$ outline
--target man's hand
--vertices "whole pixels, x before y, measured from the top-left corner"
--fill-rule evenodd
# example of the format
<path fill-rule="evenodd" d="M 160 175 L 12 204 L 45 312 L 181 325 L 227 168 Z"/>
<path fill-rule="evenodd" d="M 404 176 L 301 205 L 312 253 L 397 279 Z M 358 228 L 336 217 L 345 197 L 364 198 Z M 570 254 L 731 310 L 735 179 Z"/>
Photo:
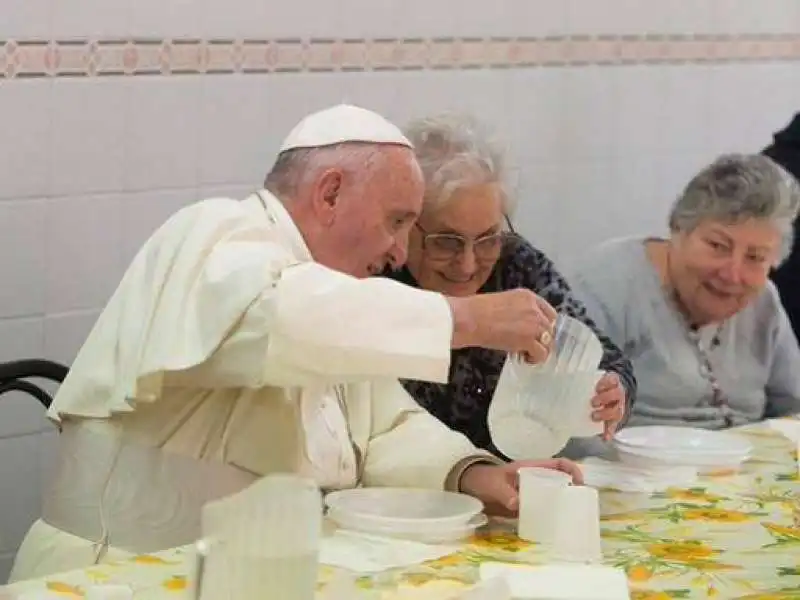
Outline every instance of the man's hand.
<path fill-rule="evenodd" d="M 516 516 L 519 508 L 519 469 L 529 467 L 553 469 L 569 474 L 575 484 L 583 484 L 582 473 L 578 465 L 570 460 L 560 458 L 547 460 L 517 461 L 502 465 L 475 464 L 471 466 L 462 474 L 459 487 L 460 491 L 473 496 L 483 501 L 488 514 L 500 516 Z"/>
<path fill-rule="evenodd" d="M 448 298 L 454 318 L 453 348 L 476 346 L 523 355 L 530 363 L 542 363 L 548 358 L 554 338 L 554 330 L 557 313 L 546 301 L 529 290 L 521 288 L 502 292 L 479 294 L 473 296 L 454 298 Z"/>

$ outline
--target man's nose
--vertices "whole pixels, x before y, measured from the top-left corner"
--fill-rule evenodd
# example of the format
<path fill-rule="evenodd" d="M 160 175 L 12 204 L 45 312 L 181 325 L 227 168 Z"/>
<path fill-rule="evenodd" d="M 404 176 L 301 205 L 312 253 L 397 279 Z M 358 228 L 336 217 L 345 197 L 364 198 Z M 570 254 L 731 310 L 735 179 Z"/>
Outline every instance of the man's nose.
<path fill-rule="evenodd" d="M 389 257 L 393 267 L 401 267 L 406 263 L 408 256 L 408 236 L 395 240 L 395 242 L 388 252 Z"/>

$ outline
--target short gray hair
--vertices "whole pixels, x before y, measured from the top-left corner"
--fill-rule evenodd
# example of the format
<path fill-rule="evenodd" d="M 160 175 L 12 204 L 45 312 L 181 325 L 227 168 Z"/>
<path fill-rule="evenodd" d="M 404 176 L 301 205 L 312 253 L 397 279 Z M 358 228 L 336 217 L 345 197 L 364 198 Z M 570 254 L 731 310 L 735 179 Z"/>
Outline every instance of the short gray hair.
<path fill-rule="evenodd" d="M 703 221 L 710 220 L 730 224 L 752 219 L 773 221 L 779 228 L 783 237 L 782 244 L 781 261 L 785 259 L 791 251 L 793 236 L 793 224 L 800 208 L 800 187 L 795 179 L 768 157 L 758 154 L 729 154 L 721 156 L 693 177 L 671 209 L 669 216 L 670 231 L 688 233 L 692 231 Z"/>
<path fill-rule="evenodd" d="M 425 183 L 425 208 L 438 208 L 447 202 L 455 192 L 466 187 L 493 183 L 498 184 L 501 191 L 504 212 L 508 213 L 512 208 L 505 180 L 506 173 L 504 153 L 476 119 L 468 116 L 447 113 L 415 120 L 407 125 L 404 132 L 414 147 L 414 151 L 421 168 Z"/>
<path fill-rule="evenodd" d="M 263 187 L 283 199 L 294 197 L 302 184 L 318 176 L 322 171 L 332 168 L 341 168 L 350 173 L 362 174 L 384 165 L 385 156 L 379 145 L 356 142 L 347 142 L 329 146 L 314 148 L 300 148 L 283 151 L 278 157 L 266 177 Z"/>

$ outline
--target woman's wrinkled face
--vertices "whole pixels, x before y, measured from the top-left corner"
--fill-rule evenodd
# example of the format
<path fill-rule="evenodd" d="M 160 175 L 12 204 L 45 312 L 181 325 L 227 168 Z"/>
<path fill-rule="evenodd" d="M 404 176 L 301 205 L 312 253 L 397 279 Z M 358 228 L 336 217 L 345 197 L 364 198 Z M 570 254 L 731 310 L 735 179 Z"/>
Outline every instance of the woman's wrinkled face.
<path fill-rule="evenodd" d="M 499 257 L 504 237 L 502 232 L 504 220 L 502 197 L 499 187 L 495 184 L 485 184 L 459 189 L 436 211 L 424 211 L 410 235 L 407 266 L 421 287 L 450 296 L 465 296 L 475 294 L 487 280 Z"/>
<path fill-rule="evenodd" d="M 781 244 L 781 231 L 773 221 L 751 219 L 733 224 L 728 224 L 712 221 L 703 222 L 690 233 L 677 233 L 673 234 L 671 256 L 673 284 L 677 289 L 681 301 L 695 324 L 702 325 L 727 319 L 746 307 L 750 301 L 760 293 L 767 281 L 770 269 L 778 260 Z"/>

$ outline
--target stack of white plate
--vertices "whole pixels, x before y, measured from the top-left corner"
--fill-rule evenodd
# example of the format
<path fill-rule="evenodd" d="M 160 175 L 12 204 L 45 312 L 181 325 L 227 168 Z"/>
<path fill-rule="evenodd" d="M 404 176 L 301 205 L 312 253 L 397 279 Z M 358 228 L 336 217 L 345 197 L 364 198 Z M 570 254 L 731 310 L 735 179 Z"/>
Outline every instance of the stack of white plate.
<path fill-rule="evenodd" d="M 343 529 L 365 533 L 406 539 L 430 543 L 441 543 L 454 542 L 470 536 L 480 527 L 487 523 L 487 518 L 483 513 L 483 504 L 475 498 L 462 494 L 434 490 L 403 488 L 358 488 L 333 492 L 326 496 L 327 517 Z"/>
<path fill-rule="evenodd" d="M 644 426 L 623 429 L 615 435 L 613 443 L 619 458 L 623 463 L 642 468 L 672 466 L 692 466 L 703 472 L 737 468 L 751 456 L 752 445 L 744 439 L 731 433 L 692 428 L 657 426 Z"/>

